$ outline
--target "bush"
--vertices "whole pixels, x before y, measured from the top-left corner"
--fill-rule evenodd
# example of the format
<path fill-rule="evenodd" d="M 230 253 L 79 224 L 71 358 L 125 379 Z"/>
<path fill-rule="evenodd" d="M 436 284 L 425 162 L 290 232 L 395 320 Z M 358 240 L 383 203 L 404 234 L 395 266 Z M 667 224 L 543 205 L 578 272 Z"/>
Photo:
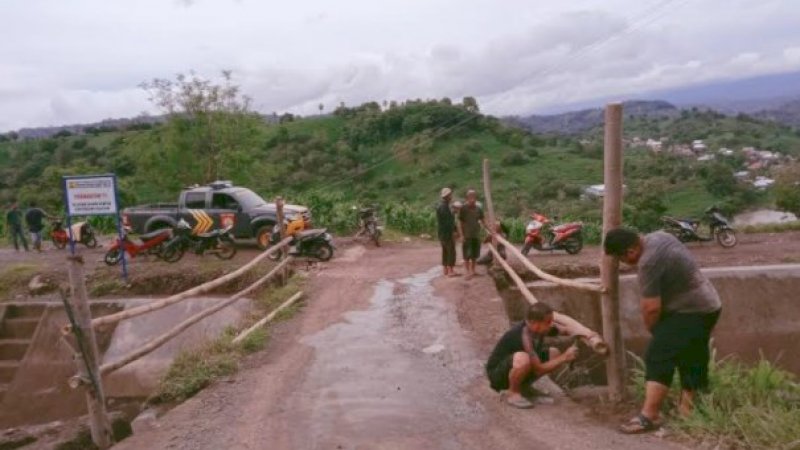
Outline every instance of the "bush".
<path fill-rule="evenodd" d="M 524 165 L 530 162 L 526 155 L 520 151 L 513 151 L 502 158 L 501 165 L 506 166 L 517 166 Z"/>

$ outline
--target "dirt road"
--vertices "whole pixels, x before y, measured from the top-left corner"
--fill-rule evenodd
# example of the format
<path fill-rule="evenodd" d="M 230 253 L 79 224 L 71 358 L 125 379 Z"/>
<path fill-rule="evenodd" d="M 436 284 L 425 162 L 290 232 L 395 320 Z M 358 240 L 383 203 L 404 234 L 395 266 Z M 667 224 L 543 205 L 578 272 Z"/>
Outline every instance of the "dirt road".
<path fill-rule="evenodd" d="M 492 282 L 486 275 L 472 280 L 439 278 L 436 263 L 438 251 L 433 244 L 391 244 L 380 249 L 355 246 L 311 276 L 308 305 L 294 318 L 273 328 L 268 348 L 246 363 L 246 368 L 229 380 L 217 383 L 165 415 L 154 430 L 134 436 L 115 447 L 121 449 L 477 449 L 500 448 L 573 449 L 673 449 L 682 447 L 652 436 L 640 437 L 621 436 L 611 426 L 589 419 L 582 408 L 565 398 L 527 411 L 510 409 L 487 386 L 481 366 L 494 341 L 507 325 Z"/>

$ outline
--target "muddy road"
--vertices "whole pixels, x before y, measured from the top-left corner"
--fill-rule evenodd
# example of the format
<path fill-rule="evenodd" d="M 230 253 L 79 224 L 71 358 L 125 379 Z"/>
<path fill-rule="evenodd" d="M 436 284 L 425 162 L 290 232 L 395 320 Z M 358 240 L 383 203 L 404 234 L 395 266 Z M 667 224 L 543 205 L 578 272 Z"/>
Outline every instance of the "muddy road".
<path fill-rule="evenodd" d="M 494 341 L 508 324 L 490 277 L 444 279 L 438 276 L 438 248 L 430 243 L 389 244 L 379 249 L 354 246 L 345 249 L 340 256 L 311 275 L 307 305 L 294 317 L 273 327 L 267 349 L 253 356 L 238 374 L 212 386 L 159 419 L 158 427 L 117 444 L 119 449 L 439 449 L 531 448 L 542 449 L 673 449 L 681 446 L 652 436 L 631 437 L 618 434 L 611 425 L 588 417 L 584 409 L 566 398 L 525 411 L 509 408 L 487 385 L 481 367 Z"/>

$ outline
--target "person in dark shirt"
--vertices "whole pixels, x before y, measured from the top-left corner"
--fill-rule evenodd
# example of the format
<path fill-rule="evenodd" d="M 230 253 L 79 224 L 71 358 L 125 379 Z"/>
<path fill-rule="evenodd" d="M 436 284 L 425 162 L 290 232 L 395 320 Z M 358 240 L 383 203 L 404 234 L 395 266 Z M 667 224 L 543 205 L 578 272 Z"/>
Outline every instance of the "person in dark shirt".
<path fill-rule="evenodd" d="M 43 220 L 49 216 L 40 208 L 38 208 L 35 202 L 31 202 L 29 209 L 25 212 L 25 221 L 31 236 L 33 247 L 36 251 L 41 252 L 42 248 L 42 232 L 44 228 Z"/>
<path fill-rule="evenodd" d="M 11 235 L 16 251 L 19 251 L 19 242 L 20 240 L 25 251 L 29 251 L 27 242 L 25 238 L 22 226 L 22 218 L 17 204 L 13 201 L 6 215 L 6 221 L 8 230 Z"/>
<path fill-rule="evenodd" d="M 554 312 L 550 306 L 542 302 L 529 306 L 525 320 L 515 325 L 501 337 L 487 361 L 486 370 L 491 388 L 497 392 L 508 390 L 506 402 L 517 408 L 531 408 L 535 404 L 522 395 L 522 389 L 537 379 L 574 360 L 577 355 L 577 348 L 573 345 L 563 353 L 554 348 L 546 348 L 544 337 L 566 334 L 566 330 L 559 330 L 554 323 Z"/>
<path fill-rule="evenodd" d="M 438 234 L 442 249 L 442 263 L 444 275 L 451 277 L 460 275 L 455 272 L 456 250 L 455 246 L 456 232 L 455 218 L 450 205 L 452 198 L 452 190 L 446 187 L 441 190 L 441 200 L 436 210 Z"/>
<path fill-rule="evenodd" d="M 458 224 L 460 237 L 463 239 L 462 248 L 462 252 L 468 279 L 477 275 L 476 270 L 476 262 L 480 255 L 481 239 L 481 226 L 486 227 L 483 210 L 477 203 L 477 192 L 471 188 L 466 194 L 466 201 L 459 212 L 459 220 Z"/>

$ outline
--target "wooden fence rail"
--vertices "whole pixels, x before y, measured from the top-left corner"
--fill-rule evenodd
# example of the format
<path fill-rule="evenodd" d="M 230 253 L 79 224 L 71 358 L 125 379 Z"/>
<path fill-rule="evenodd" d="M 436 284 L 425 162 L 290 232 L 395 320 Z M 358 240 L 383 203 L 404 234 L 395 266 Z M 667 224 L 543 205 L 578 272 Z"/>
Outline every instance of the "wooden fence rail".
<path fill-rule="evenodd" d="M 237 278 L 242 275 L 276 251 L 280 250 L 288 245 L 292 238 L 289 236 L 260 254 L 252 260 L 238 269 L 230 273 L 170 297 L 144 305 L 101 317 L 92 320 L 92 325 L 95 329 L 127 319 L 151 312 L 199 295 L 221 286 L 228 282 Z"/>
<path fill-rule="evenodd" d="M 289 257 L 283 260 L 268 273 L 252 284 L 245 289 L 218 303 L 193 315 L 161 335 L 149 341 L 136 350 L 132 351 L 115 362 L 105 364 L 100 367 L 101 374 L 105 375 L 114 371 L 146 355 L 155 350 L 183 331 L 204 318 L 228 306 L 252 292 L 275 276 L 281 273 L 282 269 L 290 263 L 293 258 Z"/>

